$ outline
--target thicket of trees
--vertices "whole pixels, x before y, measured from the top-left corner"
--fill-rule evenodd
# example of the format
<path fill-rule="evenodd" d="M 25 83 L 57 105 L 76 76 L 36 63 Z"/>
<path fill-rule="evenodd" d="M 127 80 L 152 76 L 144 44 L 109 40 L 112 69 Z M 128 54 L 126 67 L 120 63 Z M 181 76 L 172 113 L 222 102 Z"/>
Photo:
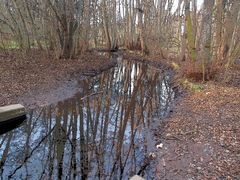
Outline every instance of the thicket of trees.
<path fill-rule="evenodd" d="M 7 48 L 14 46 L 24 50 L 32 48 L 44 49 L 55 52 L 58 57 L 69 58 L 81 53 L 91 47 L 106 47 L 109 49 L 114 49 L 121 46 L 134 50 L 141 50 L 144 54 L 153 53 L 157 53 L 166 58 L 170 56 L 178 57 L 182 60 L 188 60 L 200 62 L 203 68 L 203 72 L 208 71 L 208 67 L 212 67 L 213 64 L 230 66 L 237 59 L 240 54 L 240 0 L 203 0 L 202 6 L 198 8 L 198 0 L 21 0 L 0 0 L 0 31 L 1 43 L 0 47 Z"/>

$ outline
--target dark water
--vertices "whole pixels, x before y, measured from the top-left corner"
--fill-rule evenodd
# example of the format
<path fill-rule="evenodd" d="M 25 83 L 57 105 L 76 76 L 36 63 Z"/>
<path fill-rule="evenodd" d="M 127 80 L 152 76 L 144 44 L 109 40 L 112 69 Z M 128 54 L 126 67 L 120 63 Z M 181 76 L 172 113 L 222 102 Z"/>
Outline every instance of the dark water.
<path fill-rule="evenodd" d="M 0 179 L 101 179 L 127 179 L 133 175 L 139 174 L 147 179 L 154 179 L 155 169 L 155 160 L 148 155 L 156 150 L 155 143 L 151 129 L 155 128 L 159 121 L 169 112 L 171 103 L 174 98 L 174 93 L 169 84 L 169 78 L 168 74 L 154 68 L 145 64 L 126 61 L 120 61 L 117 67 L 111 69 L 96 77 L 81 81 L 83 89 L 73 97 L 57 104 L 42 108 L 30 111 L 28 119 L 18 127 L 0 136 Z"/>

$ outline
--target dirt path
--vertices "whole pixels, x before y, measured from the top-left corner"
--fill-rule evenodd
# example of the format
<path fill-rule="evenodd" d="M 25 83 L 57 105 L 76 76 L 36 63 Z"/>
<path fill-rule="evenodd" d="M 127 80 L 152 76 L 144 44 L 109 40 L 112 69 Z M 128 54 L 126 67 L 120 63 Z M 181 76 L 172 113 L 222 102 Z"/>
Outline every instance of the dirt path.
<path fill-rule="evenodd" d="M 16 103 L 20 103 L 29 108 L 33 108 L 37 106 L 41 106 L 59 101 L 72 96 L 81 89 L 80 84 L 77 82 L 85 76 L 83 75 L 94 75 L 115 65 L 116 61 L 106 56 L 101 56 L 93 52 L 85 54 L 78 58 L 70 60 L 56 59 L 43 53 L 44 52 L 35 51 L 29 52 L 27 56 L 15 51 L 13 51 L 7 54 L 0 51 L 0 106 Z"/>
<path fill-rule="evenodd" d="M 222 86 L 219 84 L 210 83 L 205 86 L 205 90 L 201 93 L 191 94 L 179 99 L 173 112 L 155 131 L 157 141 L 164 143 L 164 148 L 158 151 L 159 155 L 157 170 L 158 172 L 158 179 L 235 179 L 240 179 L 240 89 L 236 87 L 230 87 Z"/>

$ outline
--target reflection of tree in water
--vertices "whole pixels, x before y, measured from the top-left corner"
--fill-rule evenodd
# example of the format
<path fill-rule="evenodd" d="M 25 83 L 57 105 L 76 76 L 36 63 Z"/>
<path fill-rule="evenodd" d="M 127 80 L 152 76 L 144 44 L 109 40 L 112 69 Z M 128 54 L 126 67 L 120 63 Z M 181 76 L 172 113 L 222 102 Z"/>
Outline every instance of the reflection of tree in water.
<path fill-rule="evenodd" d="M 168 77 L 162 73 L 149 68 L 143 64 L 136 64 L 124 61 L 118 67 L 102 74 L 92 79 L 83 81 L 85 89 L 73 98 L 58 103 L 55 107 L 51 106 L 36 110 L 31 112 L 29 120 L 19 128 L 4 135 L 0 136 L 0 153 L 1 163 L 0 165 L 2 177 L 16 177 L 35 179 L 53 178 L 74 179 L 98 178 L 101 179 L 115 179 L 124 178 L 137 173 L 140 171 L 144 173 L 149 172 L 141 169 L 151 149 L 148 136 L 148 131 L 151 127 L 152 120 L 164 116 L 169 109 L 169 105 L 173 98 L 173 92 L 168 84 Z"/>

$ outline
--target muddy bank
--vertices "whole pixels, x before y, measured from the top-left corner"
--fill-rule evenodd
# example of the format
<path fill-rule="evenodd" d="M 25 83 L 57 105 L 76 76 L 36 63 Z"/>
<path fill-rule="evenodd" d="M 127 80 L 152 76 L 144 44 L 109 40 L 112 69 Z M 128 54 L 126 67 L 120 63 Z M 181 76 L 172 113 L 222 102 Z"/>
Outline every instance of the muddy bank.
<path fill-rule="evenodd" d="M 155 139 L 158 144 L 164 145 L 156 151 L 157 158 L 156 171 L 156 179 L 240 179 L 240 112 L 239 103 L 240 105 L 239 73 L 240 66 L 236 65 L 231 68 L 231 74 L 227 73 L 228 77 L 225 81 L 223 72 L 219 72 L 216 76 L 215 82 L 211 81 L 206 83 L 197 83 L 202 87 L 200 92 L 191 92 L 178 85 L 179 78 L 183 78 L 181 68 L 173 74 L 176 75 L 174 83 L 181 92 L 169 116 L 165 120 L 160 120 L 156 128 L 154 128 Z M 142 62 L 148 62 L 154 66 L 159 67 L 163 66 L 171 70 L 171 64 L 175 61 L 165 60 L 160 58 L 136 56 L 133 54 L 126 54 L 125 59 L 135 59 Z M 181 62 L 176 63 L 181 65 Z"/>
<path fill-rule="evenodd" d="M 7 53 L 0 52 L 0 71 L 1 75 L 0 82 L 0 106 L 17 103 L 20 103 L 29 108 L 34 108 L 39 106 L 43 106 L 60 101 L 73 96 L 74 94 L 82 89 L 79 81 L 87 77 L 93 77 L 110 68 L 115 66 L 117 63 L 117 57 L 137 62 L 145 63 L 155 68 L 163 71 L 167 70 L 171 76 L 173 73 L 170 64 L 165 60 L 154 58 L 150 59 L 136 54 L 133 54 L 122 51 L 111 53 L 94 50 L 88 52 L 75 59 L 65 60 L 67 59 L 56 59 L 52 56 L 40 51 L 33 50 L 26 55 L 24 55 L 18 51 L 11 51 Z"/>
<path fill-rule="evenodd" d="M 172 83 L 176 85 L 179 91 L 177 100 L 168 118 L 159 121 L 158 127 L 153 130 L 157 144 L 162 144 L 164 148 L 159 148 L 156 152 L 157 159 L 156 172 L 156 179 L 240 179 L 240 112 L 239 103 L 240 105 L 239 73 L 240 65 L 234 65 L 231 69 L 231 74 L 227 73 L 228 78 L 224 81 L 224 72 L 219 72 L 216 76 L 216 82 L 212 81 L 205 83 L 199 82 L 200 92 L 190 92 L 177 83 L 184 77 L 181 71 L 181 66 L 179 66 L 178 72 L 173 72 L 176 76 Z M 126 59 L 137 59 L 142 62 L 148 62 L 156 67 L 165 67 L 172 70 L 171 64 L 175 61 L 165 60 L 160 58 L 136 56 L 127 54 Z M 182 62 L 176 62 L 178 65 Z"/>
<path fill-rule="evenodd" d="M 166 70 L 172 70 L 172 66 L 170 61 L 165 59 L 158 56 L 143 56 L 135 52 L 130 53 L 128 52 L 122 52 L 123 56 L 124 59 L 132 61 L 132 60 L 135 61 L 143 63 L 146 63 L 159 69 Z"/>
<path fill-rule="evenodd" d="M 73 96 L 81 87 L 79 86 L 78 81 L 86 76 L 93 76 L 116 65 L 116 60 L 109 58 L 109 56 L 100 55 L 94 52 L 86 53 L 78 58 L 69 60 L 63 59 L 54 59 L 53 56 L 46 55 L 44 52 L 34 51 L 29 52 L 28 55 L 23 55 L 17 51 L 12 51 L 7 53 L 0 52 L 0 75 L 1 73 L 0 82 L 0 106 L 16 103 L 21 103 L 26 106 L 33 108 L 37 106 L 41 106 L 59 101 L 60 100 Z"/>
<path fill-rule="evenodd" d="M 169 118 L 159 124 L 159 127 L 155 129 L 155 136 L 157 141 L 164 144 L 164 148 L 158 151 L 158 158 L 157 173 L 159 179 L 213 179 L 217 178 L 230 179 L 238 179 L 240 176 L 240 111 L 239 107 L 240 101 L 240 89 L 235 87 L 228 87 L 213 83 L 208 83 L 205 86 L 203 91 L 199 93 L 189 94 L 184 97 L 179 99 L 173 110 Z"/>

